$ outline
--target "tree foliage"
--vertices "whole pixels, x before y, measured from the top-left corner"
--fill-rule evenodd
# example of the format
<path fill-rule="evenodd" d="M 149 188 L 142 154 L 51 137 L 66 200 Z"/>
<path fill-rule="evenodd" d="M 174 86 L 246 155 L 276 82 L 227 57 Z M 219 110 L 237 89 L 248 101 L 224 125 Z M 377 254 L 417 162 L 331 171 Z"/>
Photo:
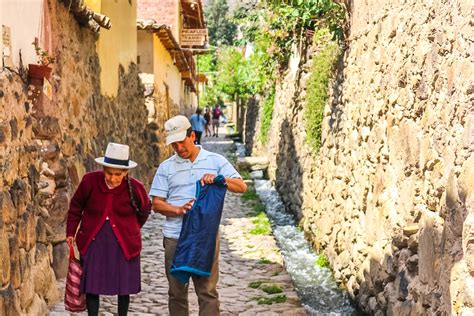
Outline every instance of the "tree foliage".
<path fill-rule="evenodd" d="M 318 148 L 320 143 L 322 115 L 327 97 L 327 87 L 338 51 L 338 41 L 343 40 L 346 20 L 346 12 L 343 4 L 330 0 L 261 0 L 251 7 L 237 9 L 230 24 L 237 25 L 242 36 L 235 41 L 235 29 L 231 27 L 226 30 L 223 20 L 227 20 L 228 8 L 224 0 L 210 0 L 207 11 L 211 43 L 219 45 L 224 43 L 236 45 L 234 46 L 219 47 L 213 60 L 216 68 L 213 87 L 207 95 L 208 99 L 222 97 L 235 101 L 237 97 L 244 99 L 252 95 L 261 94 L 265 100 L 262 104 L 264 115 L 260 133 L 262 143 L 267 139 L 273 111 L 275 79 L 281 69 L 285 69 L 294 46 L 313 39 L 315 34 L 325 33 L 323 40 L 331 44 L 323 46 L 319 56 L 315 56 L 305 109 L 308 114 L 306 122 L 308 141 L 314 148 Z M 221 32 L 234 32 L 232 42 Z"/>
<path fill-rule="evenodd" d="M 322 28 L 329 29 L 333 36 L 333 38 L 342 39 L 345 17 L 345 10 L 343 5 L 332 0 L 261 0 L 252 11 L 248 12 L 248 8 L 242 8 L 236 12 L 235 17 L 244 36 L 244 41 L 260 43 L 278 64 L 284 64 L 290 56 L 292 45 L 304 37 L 309 35 L 309 38 L 318 29 Z"/>
<path fill-rule="evenodd" d="M 209 34 L 209 40 L 210 44 L 215 46 L 224 45 L 233 45 L 234 41 L 236 37 L 237 27 L 229 15 L 229 8 L 227 4 L 227 0 L 210 0 L 206 6 L 205 11 L 205 15 L 207 23 Z"/>

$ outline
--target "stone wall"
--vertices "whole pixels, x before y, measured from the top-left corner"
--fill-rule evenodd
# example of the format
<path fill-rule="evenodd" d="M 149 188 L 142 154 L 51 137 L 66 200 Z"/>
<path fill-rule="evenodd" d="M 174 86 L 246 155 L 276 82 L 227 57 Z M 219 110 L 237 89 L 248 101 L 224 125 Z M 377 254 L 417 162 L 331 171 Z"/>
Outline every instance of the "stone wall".
<path fill-rule="evenodd" d="M 54 46 L 53 54 L 59 58 L 53 66 L 52 84 L 53 88 L 53 98 L 50 102 L 44 98 L 42 106 L 37 102 L 32 102 L 33 90 L 23 84 L 19 77 L 5 70 L 0 73 L 0 273 L 0 315 L 45 315 L 49 304 L 53 304 L 60 299 L 56 279 L 66 276 L 68 249 L 65 243 L 65 221 L 69 201 L 83 174 L 99 167 L 94 161 L 95 157 L 102 156 L 109 141 L 123 142 L 131 146 L 131 158 L 139 163 L 139 167 L 132 171 L 132 175 L 149 184 L 154 171 L 152 146 L 148 146 L 154 131 L 146 127 L 147 113 L 144 103 L 143 88 L 139 83 L 137 65 L 130 65 L 128 74 L 122 69 L 116 69 L 121 81 L 117 98 L 101 97 L 99 87 L 100 67 L 95 47 L 96 38 L 88 29 L 80 27 L 64 5 L 54 0 L 50 0 Z"/>
<path fill-rule="evenodd" d="M 246 139 L 248 145 L 253 140 L 253 154 L 268 154 L 271 162 L 270 173 L 289 208 L 297 214 L 308 237 L 329 257 L 336 278 L 343 283 L 364 311 L 377 315 L 466 314 L 474 313 L 474 155 L 474 86 L 470 78 L 474 78 L 471 7 L 466 0 L 450 3 L 435 1 L 388 1 L 352 1 L 352 25 L 347 48 L 338 65 L 333 83 L 330 88 L 331 98 L 325 108 L 322 143 L 319 154 L 312 152 L 304 141 L 304 97 L 309 68 L 317 47 L 310 47 L 303 55 L 298 67 L 290 67 L 277 88 L 275 109 L 267 148 L 259 145 L 255 135 Z"/>

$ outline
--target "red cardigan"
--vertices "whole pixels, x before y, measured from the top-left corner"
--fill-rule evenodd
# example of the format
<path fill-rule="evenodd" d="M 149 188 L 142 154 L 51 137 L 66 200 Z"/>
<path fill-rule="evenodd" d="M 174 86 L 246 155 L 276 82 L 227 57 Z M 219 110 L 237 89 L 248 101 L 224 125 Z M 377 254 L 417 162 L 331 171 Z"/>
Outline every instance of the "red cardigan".
<path fill-rule="evenodd" d="M 81 255 L 85 255 L 90 244 L 106 221 L 106 217 L 109 217 L 110 224 L 127 260 L 129 260 L 140 254 L 142 245 L 140 228 L 146 223 L 151 206 L 150 200 L 143 184 L 132 177 L 131 182 L 136 203 L 141 212 L 140 214 L 136 214 L 132 207 L 126 179 L 118 187 L 111 189 L 106 186 L 104 171 L 95 171 L 84 175 L 71 201 L 67 217 L 66 236 L 75 236 L 77 246 Z"/>

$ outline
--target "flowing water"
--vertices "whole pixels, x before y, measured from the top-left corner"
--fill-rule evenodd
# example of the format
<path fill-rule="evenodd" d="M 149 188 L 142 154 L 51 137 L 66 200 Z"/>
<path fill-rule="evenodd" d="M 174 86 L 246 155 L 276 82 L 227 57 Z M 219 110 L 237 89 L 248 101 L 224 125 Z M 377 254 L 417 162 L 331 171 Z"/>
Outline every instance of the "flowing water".
<path fill-rule="evenodd" d="M 304 237 L 304 234 L 297 226 L 293 215 L 286 211 L 283 203 L 277 191 L 271 186 L 271 182 L 267 180 L 255 180 L 255 186 L 257 193 L 262 201 L 265 205 L 267 214 L 272 224 L 273 233 L 284 258 L 286 268 L 293 280 L 299 296 L 303 304 L 309 315 L 357 315 L 356 310 L 352 306 L 347 294 L 339 289 L 329 269 L 317 267 L 315 263 L 318 257 Z"/>

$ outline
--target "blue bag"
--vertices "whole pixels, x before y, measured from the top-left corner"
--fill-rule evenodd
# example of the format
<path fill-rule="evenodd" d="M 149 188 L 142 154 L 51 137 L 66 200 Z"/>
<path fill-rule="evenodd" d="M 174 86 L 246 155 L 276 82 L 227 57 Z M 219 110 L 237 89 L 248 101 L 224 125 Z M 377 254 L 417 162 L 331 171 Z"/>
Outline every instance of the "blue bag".
<path fill-rule="evenodd" d="M 182 227 L 170 273 L 182 283 L 187 284 L 191 276 L 196 276 L 209 277 L 211 272 L 215 251 L 216 243 L 227 187 L 224 176 L 218 175 L 214 180 L 213 184 L 201 187 L 200 181 L 196 181 L 196 199 L 191 210 L 183 216 Z"/>

